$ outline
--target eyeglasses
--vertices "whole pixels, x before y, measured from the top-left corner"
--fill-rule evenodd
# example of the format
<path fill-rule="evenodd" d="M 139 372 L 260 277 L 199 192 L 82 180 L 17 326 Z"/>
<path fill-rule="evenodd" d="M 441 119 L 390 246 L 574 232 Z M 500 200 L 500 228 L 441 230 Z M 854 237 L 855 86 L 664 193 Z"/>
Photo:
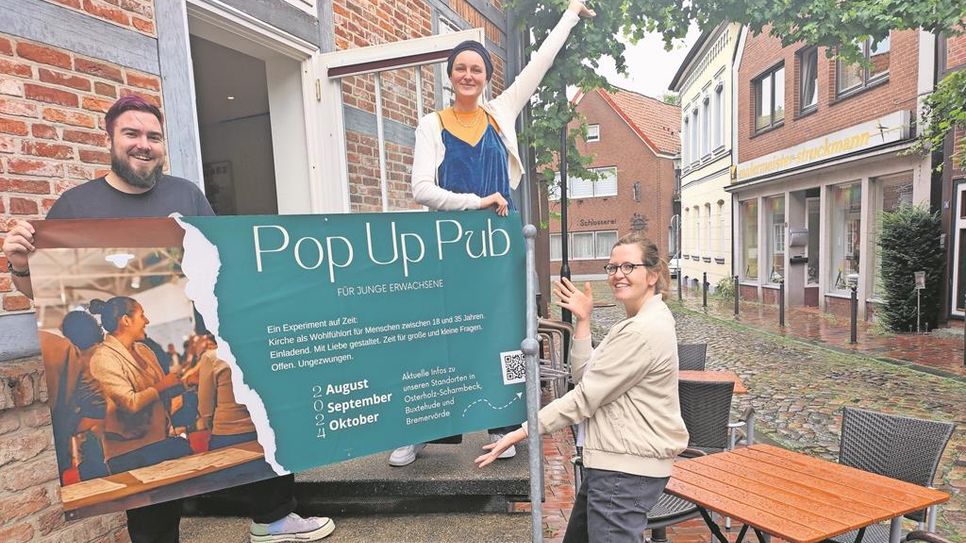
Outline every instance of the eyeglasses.
<path fill-rule="evenodd" d="M 629 275 L 633 272 L 635 268 L 640 267 L 646 267 L 644 263 L 637 264 L 625 262 L 619 265 L 615 264 L 608 264 L 603 267 L 607 275 L 615 275 L 618 269 L 625 275 Z"/>

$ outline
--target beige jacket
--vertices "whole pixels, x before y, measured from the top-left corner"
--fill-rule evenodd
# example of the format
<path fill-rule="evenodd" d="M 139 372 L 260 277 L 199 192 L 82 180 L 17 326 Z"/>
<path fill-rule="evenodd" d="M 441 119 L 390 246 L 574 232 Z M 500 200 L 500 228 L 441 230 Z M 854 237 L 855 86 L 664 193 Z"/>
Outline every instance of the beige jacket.
<path fill-rule="evenodd" d="M 151 387 L 162 379 L 164 374 L 153 352 L 147 346 L 136 342 L 133 347 L 143 362 L 139 363 L 121 343 L 111 335 L 106 335 L 103 343 L 95 350 L 90 363 L 91 373 L 99 383 L 108 403 L 107 416 L 105 420 L 105 458 L 110 459 L 164 439 L 168 436 L 169 418 L 157 391 Z"/>
<path fill-rule="evenodd" d="M 506 90 L 494 99 L 482 105 L 483 109 L 493 118 L 500 129 L 500 137 L 508 151 L 508 170 L 510 187 L 516 190 L 523 172 L 522 162 L 519 155 L 516 131 L 516 119 L 529 101 L 574 27 L 579 22 L 579 15 L 567 10 L 525 67 Z M 416 129 L 411 183 L 415 201 L 434 210 L 447 211 L 479 209 L 481 199 L 478 195 L 453 193 L 437 185 L 437 172 L 445 157 L 445 146 L 442 139 L 442 127 L 438 115 L 434 112 L 421 118 Z"/>
<path fill-rule="evenodd" d="M 199 380 L 198 397 L 199 425 L 211 430 L 213 435 L 235 435 L 257 431 L 245 405 L 236 402 L 231 379 L 231 370 L 227 363 L 217 357 L 216 350 L 212 349 L 202 353 L 199 364 Z"/>
<path fill-rule="evenodd" d="M 592 349 L 590 338 L 573 341 L 571 353 L 571 371 L 576 384 L 574 389 L 545 407 L 539 412 L 540 432 L 546 433 L 587 420 L 587 432 L 583 452 L 583 462 L 586 467 L 653 477 L 670 477 L 673 459 L 686 448 L 689 436 L 680 413 L 678 390 L 678 360 L 674 318 L 659 294 L 651 297 L 636 315 L 614 325 L 596 349 Z"/>

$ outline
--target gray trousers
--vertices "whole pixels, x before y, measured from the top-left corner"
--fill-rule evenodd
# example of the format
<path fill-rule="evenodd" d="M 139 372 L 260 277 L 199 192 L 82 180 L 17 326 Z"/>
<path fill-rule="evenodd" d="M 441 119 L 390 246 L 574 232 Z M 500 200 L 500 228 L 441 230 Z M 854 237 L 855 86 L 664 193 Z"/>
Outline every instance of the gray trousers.
<path fill-rule="evenodd" d="M 647 513 L 658 501 L 669 479 L 634 475 L 621 472 L 585 468 L 583 482 L 578 492 L 564 538 L 562 543 L 642 543 L 647 523 Z"/>

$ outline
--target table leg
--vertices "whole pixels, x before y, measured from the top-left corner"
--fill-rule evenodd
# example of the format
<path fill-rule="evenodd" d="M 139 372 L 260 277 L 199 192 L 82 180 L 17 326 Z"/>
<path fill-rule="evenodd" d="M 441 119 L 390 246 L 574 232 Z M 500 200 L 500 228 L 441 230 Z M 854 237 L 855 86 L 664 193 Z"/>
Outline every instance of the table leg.
<path fill-rule="evenodd" d="M 769 535 L 764 533 L 759 529 L 758 528 L 754 528 L 754 530 L 757 536 L 759 543 L 770 543 L 771 540 Z"/>
<path fill-rule="evenodd" d="M 899 543 L 901 539 L 901 522 L 902 516 L 891 519 L 890 526 L 890 532 L 889 539 L 890 543 Z"/>
<path fill-rule="evenodd" d="M 714 523 L 708 511 L 704 508 L 699 506 L 698 510 L 712 533 L 719 542 L 720 543 L 730 543 L 715 522 Z"/>
<path fill-rule="evenodd" d="M 739 533 L 735 542 L 736 543 L 742 543 L 745 535 L 749 526 L 748 524 L 744 524 L 739 532 Z"/>

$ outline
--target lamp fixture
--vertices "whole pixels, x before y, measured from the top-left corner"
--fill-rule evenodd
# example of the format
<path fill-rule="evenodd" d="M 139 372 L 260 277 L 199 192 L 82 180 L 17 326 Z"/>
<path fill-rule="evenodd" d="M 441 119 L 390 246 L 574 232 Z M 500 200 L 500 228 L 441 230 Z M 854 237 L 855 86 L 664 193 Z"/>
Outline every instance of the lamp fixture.
<path fill-rule="evenodd" d="M 130 261 L 134 258 L 134 255 L 129 253 L 112 253 L 105 256 L 105 260 L 111 263 L 119 269 L 125 268 Z"/>

